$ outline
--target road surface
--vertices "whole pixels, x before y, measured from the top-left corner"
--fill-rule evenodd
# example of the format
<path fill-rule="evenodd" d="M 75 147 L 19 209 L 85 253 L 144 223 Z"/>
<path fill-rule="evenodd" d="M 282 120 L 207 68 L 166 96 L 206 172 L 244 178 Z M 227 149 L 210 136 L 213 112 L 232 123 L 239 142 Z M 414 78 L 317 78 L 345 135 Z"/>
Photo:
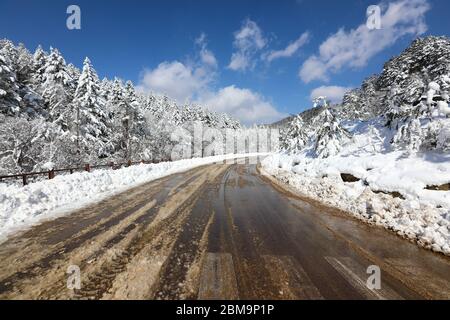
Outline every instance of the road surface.
<path fill-rule="evenodd" d="M 422 249 L 380 228 L 368 226 L 340 212 L 294 194 L 259 172 L 257 166 L 240 162 L 236 164 L 215 164 L 201 167 L 145 184 L 64 217 L 45 222 L 0 244 L 0 298 L 9 299 L 450 299 L 450 263 L 448 258 Z M 367 285 L 369 265 L 380 267 L 381 289 L 370 289 Z M 76 268 L 80 270 L 80 288 L 68 289 L 68 283 L 77 287 Z"/>

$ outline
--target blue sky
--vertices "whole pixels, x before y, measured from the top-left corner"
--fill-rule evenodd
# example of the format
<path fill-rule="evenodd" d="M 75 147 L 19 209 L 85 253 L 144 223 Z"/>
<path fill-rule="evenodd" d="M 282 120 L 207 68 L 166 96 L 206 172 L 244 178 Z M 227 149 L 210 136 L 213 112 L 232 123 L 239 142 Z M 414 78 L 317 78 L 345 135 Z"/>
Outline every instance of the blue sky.
<path fill-rule="evenodd" d="M 80 67 L 85 55 L 90 58 L 100 77 L 117 77 L 133 81 L 140 90 L 167 94 L 180 102 L 191 101 L 207 104 L 212 110 L 228 112 L 247 124 L 271 122 L 288 114 L 297 113 L 311 106 L 311 95 L 326 95 L 337 102 L 345 89 L 358 86 L 365 77 L 381 71 L 384 62 L 404 49 L 419 35 L 449 35 L 448 13 L 450 9 L 450 2 L 446 0 L 400 0 L 383 2 L 359 0 L 337 1 L 305 0 L 260 1 L 254 0 L 226 0 L 144 1 L 140 0 L 52 1 L 1 0 L 0 5 L 0 37 L 23 43 L 33 51 L 40 43 L 47 51 L 50 46 L 57 47 L 68 61 Z M 366 8 L 372 4 L 380 4 L 382 29 L 369 31 L 366 26 Z M 66 29 L 67 7 L 76 3 L 81 9 L 81 30 Z"/>

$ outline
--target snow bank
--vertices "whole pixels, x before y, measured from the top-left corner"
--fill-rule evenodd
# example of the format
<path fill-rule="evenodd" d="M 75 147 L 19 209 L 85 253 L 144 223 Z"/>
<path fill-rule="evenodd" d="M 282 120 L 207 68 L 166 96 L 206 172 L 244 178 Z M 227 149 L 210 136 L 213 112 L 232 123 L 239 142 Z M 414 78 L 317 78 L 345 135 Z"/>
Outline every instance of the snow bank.
<path fill-rule="evenodd" d="M 264 170 L 282 181 L 291 185 L 305 195 L 348 212 L 358 218 L 367 222 L 382 226 L 395 232 L 401 236 L 417 242 L 421 246 L 450 256 L 450 191 L 438 191 L 426 190 L 426 186 L 439 186 L 450 182 L 450 154 L 438 154 L 432 153 L 412 155 L 401 152 L 349 155 L 344 153 L 340 155 L 325 159 L 314 159 L 302 154 L 292 156 L 283 154 L 272 155 L 263 160 L 262 165 Z M 351 174 L 361 181 L 346 184 L 341 178 L 341 173 Z M 354 153 L 355 145 L 346 147 Z"/>
<path fill-rule="evenodd" d="M 14 185 L 0 185 L 0 241 L 5 240 L 7 236 L 18 230 L 34 225 L 43 220 L 57 217 L 116 194 L 139 185 L 171 174 L 184 171 L 203 165 L 234 158 L 248 157 L 265 154 L 246 154 L 236 155 L 225 155 L 168 162 L 156 164 L 143 164 L 115 170 L 97 170 L 90 173 L 84 172 L 58 176 L 51 180 L 40 181 L 23 187 Z"/>
<path fill-rule="evenodd" d="M 350 213 L 359 219 L 390 229 L 402 236 L 416 242 L 421 246 L 450 255 L 450 191 L 446 191 L 450 182 L 450 153 L 445 151 L 449 137 L 450 119 L 441 118 L 442 127 L 437 143 L 443 146 L 440 152 L 415 152 L 408 150 L 398 150 L 391 145 L 395 133 L 377 120 L 366 122 L 350 121 L 344 125 L 351 134 L 352 138 L 344 144 L 337 155 L 323 159 L 315 157 L 310 146 L 292 155 L 282 153 L 267 157 L 262 164 L 266 172 L 291 185 L 305 195 Z M 344 182 L 343 178 L 352 178 L 356 182 Z M 341 174 L 351 175 L 346 177 Z"/>

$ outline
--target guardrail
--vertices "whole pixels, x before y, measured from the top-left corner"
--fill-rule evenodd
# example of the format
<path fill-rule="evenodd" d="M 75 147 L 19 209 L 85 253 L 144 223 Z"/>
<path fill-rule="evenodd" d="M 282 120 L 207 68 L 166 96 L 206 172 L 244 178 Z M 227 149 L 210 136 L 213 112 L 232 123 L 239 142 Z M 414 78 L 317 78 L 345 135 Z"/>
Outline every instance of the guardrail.
<path fill-rule="evenodd" d="M 49 179 L 53 179 L 57 173 L 61 173 L 66 172 L 72 174 L 77 171 L 84 171 L 89 172 L 94 169 L 105 168 L 118 169 L 124 166 L 128 167 L 133 165 L 144 164 L 157 163 L 161 161 L 142 161 L 136 162 L 128 161 L 123 163 L 117 163 L 111 162 L 107 164 L 99 165 L 94 165 L 86 164 L 81 167 L 73 167 L 61 169 L 55 169 L 48 171 L 21 173 L 17 174 L 0 176 L 0 183 L 5 179 L 21 179 L 24 186 L 28 184 L 28 177 L 38 176 L 42 175 L 46 175 Z"/>

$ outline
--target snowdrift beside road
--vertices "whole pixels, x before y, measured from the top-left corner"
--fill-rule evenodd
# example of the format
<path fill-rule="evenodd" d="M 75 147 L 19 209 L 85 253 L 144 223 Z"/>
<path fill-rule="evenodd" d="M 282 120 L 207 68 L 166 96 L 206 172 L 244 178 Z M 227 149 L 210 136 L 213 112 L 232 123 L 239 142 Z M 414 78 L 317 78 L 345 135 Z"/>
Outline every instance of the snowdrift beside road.
<path fill-rule="evenodd" d="M 450 191 L 429 190 L 425 188 L 441 186 L 450 182 L 450 154 L 431 153 L 410 155 L 404 152 L 396 151 L 391 153 L 361 154 L 354 156 L 342 154 L 325 159 L 310 158 L 303 154 L 295 155 L 279 154 L 270 156 L 263 160 L 262 165 L 267 173 L 292 186 L 304 195 L 348 212 L 361 220 L 387 228 L 406 238 L 416 242 L 421 246 L 450 256 Z M 340 174 L 349 174 L 358 182 L 344 182 Z"/>
<path fill-rule="evenodd" d="M 75 210 L 144 183 L 172 174 L 188 170 L 203 165 L 234 158 L 250 157 L 264 154 L 248 154 L 236 155 L 230 154 L 217 156 L 184 160 L 154 164 L 143 164 L 117 170 L 97 170 L 90 173 L 86 172 L 75 173 L 71 175 L 56 176 L 53 180 L 40 181 L 23 187 L 14 185 L 8 185 L 0 184 L 0 241 L 4 240 L 7 236 L 18 230 L 34 225 L 45 219 L 49 219 L 69 213 Z"/>
<path fill-rule="evenodd" d="M 417 39 L 404 51 L 384 64 L 381 74 L 371 76 L 363 81 L 361 87 L 349 91 L 344 96 L 341 104 L 331 105 L 324 96 L 313 99 L 314 107 L 301 113 L 288 124 L 281 135 L 281 146 L 285 153 L 270 157 L 262 163 L 267 172 L 292 185 L 305 195 L 350 212 L 360 219 L 386 227 L 424 247 L 450 255 L 450 93 L 450 38 L 429 36 Z"/>

